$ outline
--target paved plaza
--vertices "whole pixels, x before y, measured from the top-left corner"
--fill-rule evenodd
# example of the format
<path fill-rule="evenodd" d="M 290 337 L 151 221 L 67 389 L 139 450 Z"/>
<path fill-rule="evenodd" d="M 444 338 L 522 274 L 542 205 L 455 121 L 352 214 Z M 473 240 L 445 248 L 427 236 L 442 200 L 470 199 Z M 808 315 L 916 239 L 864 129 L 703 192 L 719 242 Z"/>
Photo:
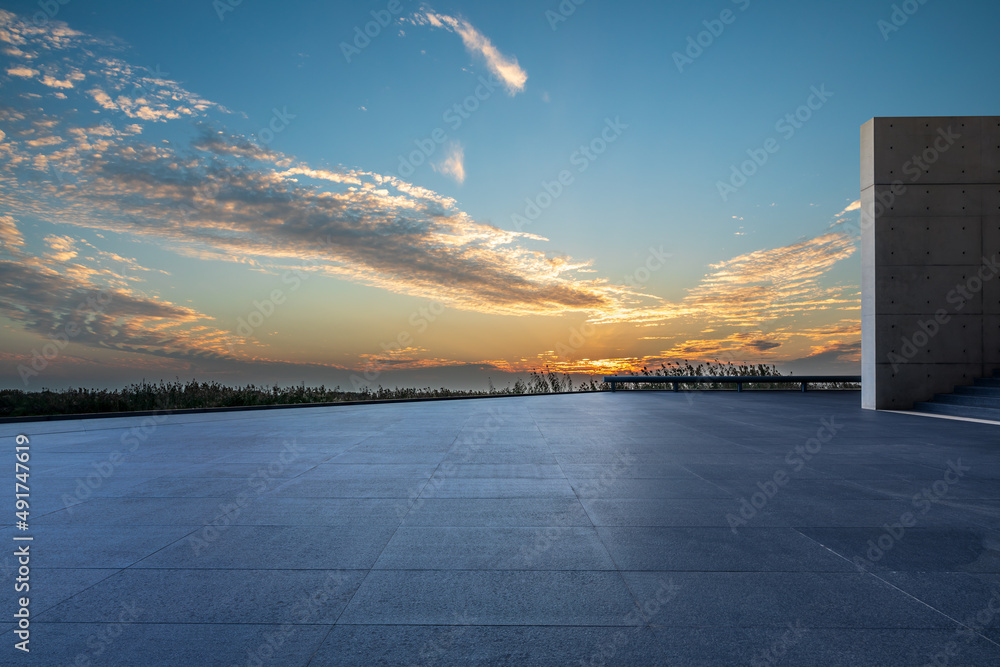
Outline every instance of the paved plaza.
<path fill-rule="evenodd" d="M 3 636 L 0 665 L 438 665 L 1000 665 L 1000 425 L 862 410 L 859 392 L 667 392 L 641 391 L 1 424 L 8 477 L 3 526 Z M 28 436 L 30 516 L 27 532 L 15 528 L 15 437 Z M 30 654 L 16 649 L 15 614 L 29 595 Z M 30 593 L 13 592 L 20 564 L 14 551 L 29 545 Z"/>

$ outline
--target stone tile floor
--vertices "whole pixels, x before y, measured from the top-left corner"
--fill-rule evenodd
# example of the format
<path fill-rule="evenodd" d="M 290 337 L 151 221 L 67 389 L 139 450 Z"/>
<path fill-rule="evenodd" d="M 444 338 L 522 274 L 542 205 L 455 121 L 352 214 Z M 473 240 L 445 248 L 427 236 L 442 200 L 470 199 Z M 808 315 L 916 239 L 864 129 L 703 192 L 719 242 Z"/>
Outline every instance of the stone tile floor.
<path fill-rule="evenodd" d="M 701 393 L 621 392 L 607 393 L 66 421 L 0 425 L 11 478 L 3 498 L 3 636 L 0 665 L 78 665 L 1000 665 L 1000 426 L 861 410 L 858 393 L 820 392 Z M 30 642 L 28 655 L 14 648 L 16 546 L 30 544 Z M 30 437 L 30 529 L 14 529 L 14 438 L 19 432 Z"/>

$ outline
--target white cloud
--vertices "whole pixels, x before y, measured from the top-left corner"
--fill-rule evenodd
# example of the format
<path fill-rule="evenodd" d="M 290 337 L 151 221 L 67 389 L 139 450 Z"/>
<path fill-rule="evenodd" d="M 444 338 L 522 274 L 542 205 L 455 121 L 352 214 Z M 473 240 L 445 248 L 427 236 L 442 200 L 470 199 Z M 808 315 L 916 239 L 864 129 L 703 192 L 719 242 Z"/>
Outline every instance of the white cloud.
<path fill-rule="evenodd" d="M 697 287 L 689 291 L 684 301 L 692 310 L 716 322 L 759 327 L 766 322 L 783 317 L 856 304 L 856 299 L 847 293 L 855 288 L 823 287 L 818 279 L 836 263 L 852 255 L 857 249 L 852 239 L 843 233 L 827 233 L 820 236 L 782 247 L 755 251 L 709 266 L 714 271 L 707 275 Z"/>
<path fill-rule="evenodd" d="M 66 77 L 65 79 L 61 80 L 49 75 L 44 76 L 41 82 L 44 85 L 54 88 L 74 88 L 74 81 L 79 81 L 86 77 L 80 72 L 75 72 Z"/>
<path fill-rule="evenodd" d="M 860 210 L 861 206 L 860 199 L 848 205 L 843 211 L 842 211 L 834 216 L 839 218 L 847 213 L 855 211 Z"/>
<path fill-rule="evenodd" d="M 46 256 L 56 262 L 65 262 L 76 257 L 78 252 L 75 246 L 75 240 L 67 236 L 59 236 L 52 235 L 45 237 L 44 241 L 50 247 L 50 252 L 46 253 Z"/>
<path fill-rule="evenodd" d="M 24 237 L 16 225 L 14 218 L 11 216 L 0 216 L 0 240 L 7 249 L 21 249 L 24 245 Z"/>
<path fill-rule="evenodd" d="M 25 142 L 30 146 L 35 147 L 50 146 L 59 144 L 63 142 L 63 139 L 57 136 L 50 135 L 48 136 L 42 137 Z"/>
<path fill-rule="evenodd" d="M 528 77 L 526 73 L 520 66 L 516 58 L 504 55 L 493 45 L 491 41 L 468 22 L 463 19 L 459 19 L 446 15 L 428 12 L 414 17 L 417 22 L 425 21 L 435 27 L 447 29 L 458 34 L 469 52 L 481 56 L 486 62 L 488 68 L 491 72 L 502 80 L 509 94 L 513 95 L 524 90 L 525 84 Z"/>
<path fill-rule="evenodd" d="M 6 73 L 11 76 L 26 78 L 30 78 L 39 74 L 39 71 L 25 66 L 15 66 L 7 69 Z"/>
<path fill-rule="evenodd" d="M 433 169 L 438 172 L 453 179 L 460 184 L 464 182 L 466 174 L 464 164 L 464 147 L 458 142 L 451 142 L 447 148 L 442 160 L 432 165 Z"/>

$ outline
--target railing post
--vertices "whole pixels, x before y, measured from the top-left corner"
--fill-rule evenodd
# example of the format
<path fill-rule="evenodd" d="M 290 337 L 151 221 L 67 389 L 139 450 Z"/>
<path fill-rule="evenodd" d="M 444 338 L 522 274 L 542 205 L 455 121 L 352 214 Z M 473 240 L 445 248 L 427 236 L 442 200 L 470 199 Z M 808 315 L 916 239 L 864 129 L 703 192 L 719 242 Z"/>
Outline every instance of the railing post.
<path fill-rule="evenodd" d="M 806 392 L 807 383 L 803 381 L 801 384 L 801 392 L 804 393 Z"/>
<path fill-rule="evenodd" d="M 616 382 L 613 381 L 609 384 L 611 384 L 611 392 L 615 392 L 616 390 Z"/>
<path fill-rule="evenodd" d="M 740 393 L 742 392 L 742 384 L 741 382 L 737 382 L 736 384 L 737 388 L 737 392 Z"/>
<path fill-rule="evenodd" d="M 673 382 L 673 390 L 674 392 L 678 392 L 679 390 L 679 383 L 677 382 Z"/>

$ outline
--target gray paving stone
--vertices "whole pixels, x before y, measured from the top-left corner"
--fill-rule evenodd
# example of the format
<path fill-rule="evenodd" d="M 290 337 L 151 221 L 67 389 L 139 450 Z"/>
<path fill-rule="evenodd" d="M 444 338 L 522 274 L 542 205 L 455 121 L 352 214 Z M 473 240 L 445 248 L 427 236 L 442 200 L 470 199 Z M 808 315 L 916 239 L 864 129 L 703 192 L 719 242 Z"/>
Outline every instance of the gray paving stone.
<path fill-rule="evenodd" d="M 705 480 L 693 479 L 659 478 L 621 479 L 609 478 L 571 480 L 573 489 L 579 498 L 621 498 L 644 499 L 693 498 L 732 498 L 733 494 L 723 487 Z"/>
<path fill-rule="evenodd" d="M 667 463 L 640 465 L 630 463 L 628 458 L 614 464 L 567 464 L 560 466 L 567 477 L 573 480 L 600 478 L 604 476 L 610 476 L 635 479 L 646 478 L 699 479 L 698 475 L 680 464 L 672 463 Z"/>
<path fill-rule="evenodd" d="M 957 637 L 954 631 L 942 629 L 868 629 L 860 628 L 834 629 L 803 626 L 797 619 L 789 619 L 786 626 L 777 628 L 694 628 L 654 627 L 653 632 L 661 640 L 664 664 L 698 667 L 715 667 L 719 665 L 820 665 L 832 667 L 897 667 L 904 665 L 919 667 L 938 664 L 967 667 L 977 667 L 996 664 L 1000 657 L 1000 647 L 981 638 L 967 642 Z M 944 654 L 947 647 L 954 651 L 953 655 Z"/>
<path fill-rule="evenodd" d="M 626 570 L 676 571 L 725 571 L 729 572 L 782 571 L 840 572 L 853 571 L 853 565 L 792 528 L 741 528 L 735 535 L 730 528 L 712 527 L 598 527 L 597 531 L 619 569 Z"/>
<path fill-rule="evenodd" d="M 450 623 L 463 615 L 471 615 L 484 625 L 582 625 L 625 626 L 641 624 L 635 614 L 636 605 L 618 572 L 557 571 L 507 571 L 499 570 L 477 571 L 409 571 L 373 570 L 361 585 L 338 622 L 346 624 L 377 624 L 436 625 Z"/>
<path fill-rule="evenodd" d="M 428 485 L 428 477 L 399 478 L 366 478 L 334 479 L 313 477 L 307 472 L 295 478 L 284 482 L 269 492 L 269 498 L 414 498 Z"/>
<path fill-rule="evenodd" d="M 393 526 L 338 526 L 324 527 L 302 526 L 247 526 L 221 524 L 217 526 L 202 527 L 167 547 L 135 564 L 138 568 L 180 568 L 203 569 L 234 568 L 285 570 L 308 569 L 366 569 L 371 567 L 395 530 Z"/>
<path fill-rule="evenodd" d="M 34 539 L 31 545 L 34 555 L 31 560 L 31 566 L 41 568 L 83 568 L 116 569 L 127 567 L 177 541 L 194 530 L 195 526 L 147 526 L 125 529 L 113 526 L 76 524 L 78 525 L 38 526 L 29 531 Z M 13 544 L 10 529 L 0 530 L 0 537 L 9 545 Z"/>
<path fill-rule="evenodd" d="M 799 528 L 800 533 L 855 564 L 858 569 L 866 571 L 959 572 L 1000 572 L 1000 533 L 984 530 L 945 528 L 926 528 L 919 525 L 909 526 L 899 521 L 887 521 L 882 527 L 869 529 L 829 528 Z"/>
<path fill-rule="evenodd" d="M 420 497 L 449 498 L 513 498 L 517 497 L 532 498 L 575 498 L 574 490 L 565 479 L 542 478 L 538 479 L 522 478 L 473 478 L 439 477 L 424 487 Z"/>
<path fill-rule="evenodd" d="M 239 512 L 231 515 L 231 524 L 236 525 L 251 526 L 255 525 L 286 526 L 397 526 L 410 509 L 412 501 L 395 498 L 309 498 L 265 496 L 257 499 Z"/>
<path fill-rule="evenodd" d="M 421 527 L 403 526 L 398 529 L 375 564 L 373 569 L 418 570 L 500 570 L 519 569 L 542 570 L 614 570 L 615 565 L 593 528 L 567 526 L 543 528 L 513 527 Z"/>
<path fill-rule="evenodd" d="M 591 522 L 582 504 L 575 498 L 419 498 L 412 505 L 402 522 L 409 526 L 521 526 L 532 527 L 563 526 L 591 526 Z"/>
<path fill-rule="evenodd" d="M 478 620 L 472 616 L 458 616 L 451 625 L 423 626 L 391 625 L 337 625 L 316 654 L 314 664 L 350 667 L 367 667 L 371 665 L 406 667 L 421 665 L 440 667 L 478 665 L 509 667 L 546 667 L 552 665 L 597 665 L 629 667 L 660 667 L 667 663 L 665 651 L 650 628 L 626 627 L 549 627 L 527 626 L 516 627 L 471 625 Z"/>
<path fill-rule="evenodd" d="M 949 618 L 871 575 L 852 572 L 623 572 L 624 576 L 637 600 L 653 599 L 667 576 L 679 588 L 676 596 L 650 623 L 655 626 L 688 627 L 784 627 L 787 622 L 799 619 L 806 627 L 849 628 L 953 628 L 953 623 Z"/>
<path fill-rule="evenodd" d="M 30 662 L 19 655 L 17 661 L 3 664 L 66 665 L 140 665 L 152 667 L 176 667 L 180 665 L 209 665 L 223 667 L 274 664 L 277 657 L 283 666 L 306 667 L 313 655 L 329 632 L 329 626 L 231 624 L 227 623 L 196 624 L 110 623 L 46 623 L 39 621 L 34 627 Z M 4 646 L 3 660 L 10 655 Z M 9 632 L 3 639 L 13 641 Z"/>
<path fill-rule="evenodd" d="M 78 505 L 71 504 L 58 511 L 40 517 L 34 522 L 43 526 L 146 526 L 201 525 L 211 521 L 223 513 L 225 504 L 231 501 L 232 497 L 201 498 L 111 497 L 93 499 Z"/>
<path fill-rule="evenodd" d="M 512 464 L 455 464 L 449 465 L 445 463 L 435 471 L 434 477 L 439 478 L 445 477 L 468 478 L 566 478 L 565 474 L 560 466 L 553 464 L 516 463 Z"/>
<path fill-rule="evenodd" d="M 12 555 L 5 554 L 0 565 L 0 570 L 4 571 L 4 578 L 12 583 L 5 587 L 1 597 L 4 602 L 4 609 L 13 612 L 19 598 L 28 597 L 33 615 L 42 613 L 78 593 L 117 573 L 119 569 L 77 568 L 38 568 L 33 570 L 25 581 L 19 583 L 29 585 L 28 590 L 16 591 L 15 586 L 16 568 L 18 564 Z"/>
<path fill-rule="evenodd" d="M 435 464 L 350 464 L 324 463 L 311 467 L 308 471 L 308 479 L 352 480 L 350 479 L 367 480 L 373 479 L 428 478 L 440 467 Z"/>
<path fill-rule="evenodd" d="M 354 570 L 288 570 L 280 577 L 273 577 L 271 572 L 251 569 L 133 569 L 120 571 L 39 615 L 40 620 L 48 622 L 115 622 L 123 610 L 135 610 L 137 623 L 165 623 L 334 624 L 367 572 Z"/>

